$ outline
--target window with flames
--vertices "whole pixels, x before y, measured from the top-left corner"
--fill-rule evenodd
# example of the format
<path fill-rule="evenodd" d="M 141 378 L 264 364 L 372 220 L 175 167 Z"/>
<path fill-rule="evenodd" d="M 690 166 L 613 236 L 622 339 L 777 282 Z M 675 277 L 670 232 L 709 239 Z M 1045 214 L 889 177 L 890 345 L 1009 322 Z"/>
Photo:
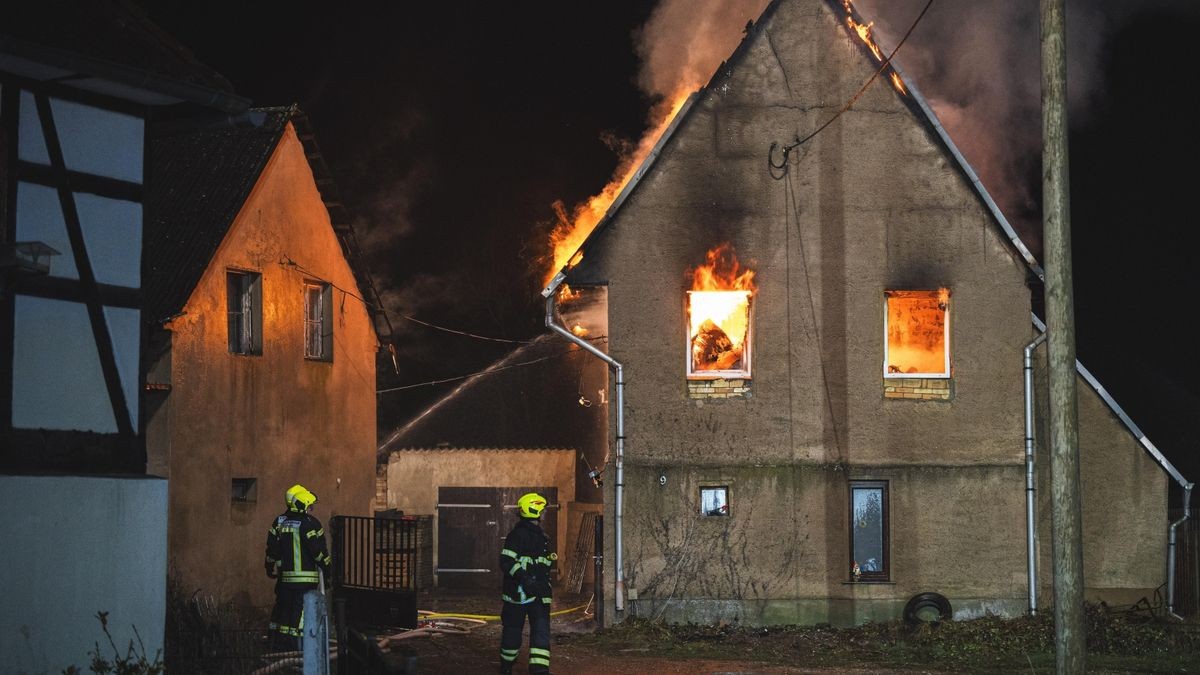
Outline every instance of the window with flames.
<path fill-rule="evenodd" d="M 949 378 L 951 374 L 949 342 L 949 306 L 950 294 L 948 289 L 926 290 L 885 291 L 884 377 L 889 378 Z"/>
<path fill-rule="evenodd" d="M 728 378 L 747 379 L 751 377 L 751 317 L 754 271 L 740 268 L 731 246 L 727 242 L 708 252 L 706 264 L 691 271 L 692 289 L 687 292 L 686 306 L 687 320 L 687 378 L 693 380 Z"/>

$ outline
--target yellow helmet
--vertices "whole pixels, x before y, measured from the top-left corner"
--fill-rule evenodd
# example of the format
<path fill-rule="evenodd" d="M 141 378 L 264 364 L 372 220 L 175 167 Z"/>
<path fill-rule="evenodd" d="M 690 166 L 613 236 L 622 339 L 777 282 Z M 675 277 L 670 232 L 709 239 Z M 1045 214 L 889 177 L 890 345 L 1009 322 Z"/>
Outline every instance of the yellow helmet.
<path fill-rule="evenodd" d="M 318 501 L 316 495 L 300 484 L 295 484 L 285 492 L 285 501 L 289 510 L 293 511 L 302 512 L 306 511 Z"/>
<path fill-rule="evenodd" d="M 543 511 L 547 504 L 546 499 L 539 494 L 530 492 L 520 497 L 517 503 L 521 518 L 536 519 L 541 517 Z"/>

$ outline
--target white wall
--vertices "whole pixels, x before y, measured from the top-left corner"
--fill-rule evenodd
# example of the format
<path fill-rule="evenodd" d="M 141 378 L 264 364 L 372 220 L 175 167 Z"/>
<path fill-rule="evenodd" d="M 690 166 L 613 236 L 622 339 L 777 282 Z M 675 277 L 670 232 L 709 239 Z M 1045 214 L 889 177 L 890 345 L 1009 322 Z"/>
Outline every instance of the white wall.
<path fill-rule="evenodd" d="M 106 644 L 96 612 L 108 612 L 109 629 L 122 653 L 134 636 L 135 625 L 151 658 L 162 647 L 166 599 L 167 481 L 154 478 L 0 476 L 0 541 L 5 542 L 4 560 L 0 567 L 0 587 L 3 599 L 0 617 L 0 673 L 57 673 L 73 664 L 86 670 L 96 641 Z"/>

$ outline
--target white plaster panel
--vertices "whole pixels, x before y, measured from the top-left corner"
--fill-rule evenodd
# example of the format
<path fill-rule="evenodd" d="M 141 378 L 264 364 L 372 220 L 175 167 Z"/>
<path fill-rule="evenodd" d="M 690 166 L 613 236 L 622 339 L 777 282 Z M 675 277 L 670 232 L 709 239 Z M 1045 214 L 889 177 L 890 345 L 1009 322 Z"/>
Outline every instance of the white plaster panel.
<path fill-rule="evenodd" d="M 103 309 L 113 345 L 114 356 L 133 429 L 138 429 L 138 404 L 137 387 L 139 372 L 140 328 L 140 312 L 135 309 L 105 306 Z"/>
<path fill-rule="evenodd" d="M 4 611 L 0 613 L 0 672 L 58 673 L 73 665 L 85 669 L 90 662 L 87 651 L 108 643 L 95 616 L 100 611 L 108 612 L 108 627 L 116 644 L 123 649 L 135 638 L 134 626 L 151 658 L 162 648 L 166 602 L 167 480 L 145 478 L 0 476 L 0 512 L 7 514 L 0 522 L 0 539 L 6 542 L 5 562 L 0 567 L 0 587 L 5 588 Z"/>
<path fill-rule="evenodd" d="M 40 241 L 56 249 L 61 254 L 52 258 L 50 264 L 50 276 L 71 279 L 79 279 L 59 200 L 56 189 L 29 183 L 18 183 L 16 199 L 16 241 Z"/>
<path fill-rule="evenodd" d="M 66 167 L 71 170 L 138 183 L 143 182 L 143 162 L 144 124 L 142 119 L 131 115 L 96 108 L 78 103 L 56 99 L 50 101 L 56 127 L 63 151 Z"/>
<path fill-rule="evenodd" d="M 135 288 L 140 287 L 140 265 L 142 230 L 142 205 L 136 202 L 112 199 L 84 193 L 75 193 L 75 199 L 88 254 L 97 282 Z"/>
<path fill-rule="evenodd" d="M 17 294 L 15 298 L 12 423 L 15 428 L 41 428 L 115 433 L 117 430 L 85 304 L 25 296 Z M 137 351 L 137 342 L 121 348 Z"/>

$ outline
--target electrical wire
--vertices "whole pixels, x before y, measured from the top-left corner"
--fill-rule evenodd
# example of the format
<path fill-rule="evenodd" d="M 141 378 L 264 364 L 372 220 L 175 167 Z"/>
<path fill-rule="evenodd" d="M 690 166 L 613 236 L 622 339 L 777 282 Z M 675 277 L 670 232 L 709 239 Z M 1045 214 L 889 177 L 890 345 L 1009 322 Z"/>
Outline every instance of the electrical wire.
<path fill-rule="evenodd" d="M 400 318 L 431 328 L 449 333 L 456 334 L 481 340 L 514 344 L 528 344 L 532 342 L 532 339 L 511 339 L 490 337 L 453 329 L 426 322 L 407 315 L 399 314 Z"/>
<path fill-rule="evenodd" d="M 575 348 L 531 360 L 490 368 L 485 370 L 454 377 L 377 390 L 376 394 L 381 394 L 458 381 L 477 376 L 490 374 L 510 369 L 532 365 L 555 358 L 580 352 L 579 348 Z M 593 339 L 598 340 L 607 338 L 602 336 Z"/>
<path fill-rule="evenodd" d="M 786 173 L 788 157 L 791 151 L 815 137 L 852 107 L 871 85 L 890 65 L 893 58 L 915 29 L 932 5 L 934 0 L 929 0 L 926 4 L 903 37 L 881 63 L 880 66 L 854 96 L 850 98 L 840 110 L 816 129 L 803 138 L 797 137 L 794 142 L 784 146 L 784 153 L 782 161 L 777 166 L 772 160 L 773 153 L 778 144 L 772 143 L 768 156 L 768 164 L 774 170 L 782 170 Z"/>

